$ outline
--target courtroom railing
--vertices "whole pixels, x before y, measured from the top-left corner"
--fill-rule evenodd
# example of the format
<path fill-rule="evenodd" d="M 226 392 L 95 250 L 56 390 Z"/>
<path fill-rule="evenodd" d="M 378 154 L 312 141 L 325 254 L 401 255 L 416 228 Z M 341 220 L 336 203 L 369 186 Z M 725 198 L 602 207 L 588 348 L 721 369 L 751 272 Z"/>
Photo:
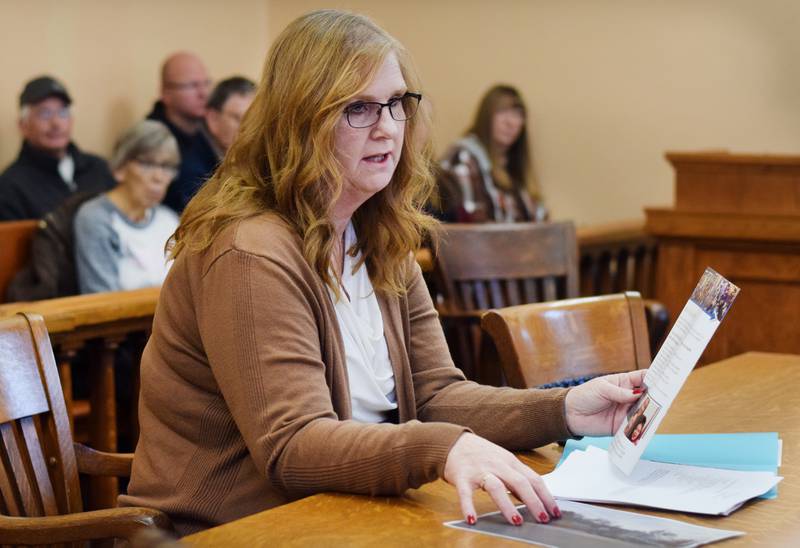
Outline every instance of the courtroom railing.
<path fill-rule="evenodd" d="M 126 385 L 121 387 L 130 401 L 129 408 L 123 410 L 128 419 L 123 426 L 131 444 L 135 444 L 138 434 L 135 407 L 138 394 L 138 366 L 141 354 L 151 330 L 153 316 L 160 288 L 149 288 L 140 290 L 93 294 L 30 302 L 12 303 L 0 305 L 0 318 L 7 317 L 19 312 L 34 312 L 44 317 L 59 368 L 60 377 L 73 431 L 93 448 L 105 451 L 118 451 L 119 425 L 117 418 L 117 393 L 115 375 L 119 347 L 124 344 L 132 370 L 130 377 L 125 378 Z M 114 505 L 117 492 L 116 478 L 93 478 L 89 499 L 98 507 L 110 507 Z M 73 375 L 84 378 L 74 380 L 88 386 L 89 401 L 73 401 Z M 83 416 L 87 419 L 87 435 L 74 431 L 74 418 Z"/>
<path fill-rule="evenodd" d="M 657 249 L 655 240 L 644 232 L 644 220 L 636 220 L 581 227 L 577 228 L 580 276 L 580 291 L 582 296 L 602 295 L 628 291 L 637 291 L 645 298 L 653 298 L 655 294 L 655 284 Z"/>

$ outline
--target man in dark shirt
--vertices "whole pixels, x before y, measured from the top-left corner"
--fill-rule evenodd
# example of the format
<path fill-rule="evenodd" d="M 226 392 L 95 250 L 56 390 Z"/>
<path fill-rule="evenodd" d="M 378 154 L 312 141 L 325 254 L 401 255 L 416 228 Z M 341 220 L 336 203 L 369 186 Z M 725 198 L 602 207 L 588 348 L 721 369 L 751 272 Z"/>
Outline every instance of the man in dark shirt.
<path fill-rule="evenodd" d="M 181 158 L 179 173 L 170 186 L 164 203 L 180 214 L 186 205 L 217 165 L 217 155 L 201 129 L 205 113 L 211 82 L 203 62 L 196 55 L 185 52 L 180 52 L 169 56 L 162 66 L 160 98 L 147 118 L 162 122 L 168 127 L 178 142 Z"/>
<path fill-rule="evenodd" d="M 48 75 L 33 79 L 27 83 L 20 97 L 20 111 L 19 128 L 24 142 L 17 158 L 0 176 L 0 221 L 28 219 L 39 219 L 54 209 L 70 196 L 79 192 L 99 192 L 112 188 L 116 183 L 105 161 L 99 157 L 82 152 L 71 140 L 73 121 L 70 109 L 71 98 L 62 84 Z"/>

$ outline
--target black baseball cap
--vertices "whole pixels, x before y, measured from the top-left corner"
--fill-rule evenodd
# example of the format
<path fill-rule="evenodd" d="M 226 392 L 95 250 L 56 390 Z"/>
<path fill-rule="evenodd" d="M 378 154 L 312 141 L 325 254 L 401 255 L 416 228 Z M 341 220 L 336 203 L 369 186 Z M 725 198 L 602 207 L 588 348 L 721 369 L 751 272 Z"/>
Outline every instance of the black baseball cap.
<path fill-rule="evenodd" d="M 60 98 L 69 106 L 72 101 L 65 87 L 57 80 L 49 76 L 40 76 L 28 82 L 25 86 L 19 98 L 20 106 L 35 104 L 49 97 L 55 96 Z"/>

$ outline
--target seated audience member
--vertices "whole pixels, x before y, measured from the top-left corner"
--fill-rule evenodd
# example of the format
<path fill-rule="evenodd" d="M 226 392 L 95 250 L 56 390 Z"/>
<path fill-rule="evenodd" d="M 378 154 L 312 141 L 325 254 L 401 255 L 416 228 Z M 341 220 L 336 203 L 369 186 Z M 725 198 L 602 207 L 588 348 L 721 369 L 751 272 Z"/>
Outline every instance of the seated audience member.
<path fill-rule="evenodd" d="M 207 129 L 209 141 L 216 152 L 218 160 L 222 159 L 235 138 L 244 115 L 252 102 L 255 95 L 255 84 L 249 79 L 240 76 L 236 76 L 220 81 L 212 92 L 208 101 L 205 118 L 205 128 Z"/>
<path fill-rule="evenodd" d="M 126 290 L 161 285 L 169 269 L 165 256 L 165 244 L 178 225 L 178 218 L 174 211 L 160 204 L 176 172 L 180 159 L 176 141 L 164 124 L 146 119 L 128 130 L 116 144 L 110 164 L 118 183 L 115 188 L 83 204 L 74 219 L 76 265 L 81 293 Z"/>
<path fill-rule="evenodd" d="M 52 211 L 48 212 L 40 221 L 30 245 L 30 253 L 28 262 L 20 271 L 15 274 L 6 291 L 7 302 L 41 300 L 80 294 L 75 263 L 74 240 L 74 219 L 77 211 L 83 203 L 95 197 L 98 193 L 77 192 L 66 199 Z"/>
<path fill-rule="evenodd" d="M 442 219 L 451 222 L 510 222 L 546 220 L 548 215 L 535 189 L 530 167 L 529 146 L 525 106 L 518 91 L 511 86 L 499 85 L 490 89 L 481 100 L 474 122 L 466 135 L 451 146 L 441 161 L 439 177 L 439 204 L 438 210 Z"/>
<path fill-rule="evenodd" d="M 161 95 L 147 119 L 163 122 L 169 129 L 177 140 L 181 157 L 181 164 L 177 177 L 169 189 L 164 203 L 178 213 L 182 212 L 186 205 L 218 163 L 217 155 L 202 129 L 211 82 L 204 64 L 196 55 L 185 52 L 179 52 L 168 57 L 162 66 L 161 77 Z"/>
<path fill-rule="evenodd" d="M 42 76 L 28 82 L 20 96 L 20 112 L 18 126 L 23 139 L 22 148 L 17 158 L 0 176 L 0 221 L 31 219 L 40 219 L 74 193 L 104 191 L 114 186 L 114 179 L 105 161 L 98 157 L 81 151 L 71 140 L 73 121 L 71 110 L 71 97 L 61 83 L 49 76 Z"/>
<path fill-rule="evenodd" d="M 187 534 L 322 491 L 381 495 L 397 494 L 441 477 L 456 487 L 465 519 L 474 524 L 473 490 L 486 489 L 509 522 L 520 525 L 523 519 L 505 490 L 524 501 L 536 521 L 545 522 L 561 514 L 541 478 L 510 453 L 576 435 L 608 435 L 621 424 L 642 380 L 644 370 L 598 378 L 572 389 L 520 390 L 482 386 L 466 380 L 450 358 L 438 318 L 412 253 L 435 223 L 421 208 L 435 184 L 430 167 L 429 118 L 410 59 L 402 45 L 366 17 L 327 9 L 299 17 L 282 32 L 269 52 L 262 81 L 237 137 L 219 169 L 187 207 L 171 245 L 175 262 L 161 290 L 151 337 L 141 361 L 140 436 L 128 491 L 120 504 L 158 508 L 169 514 L 178 533 Z"/>

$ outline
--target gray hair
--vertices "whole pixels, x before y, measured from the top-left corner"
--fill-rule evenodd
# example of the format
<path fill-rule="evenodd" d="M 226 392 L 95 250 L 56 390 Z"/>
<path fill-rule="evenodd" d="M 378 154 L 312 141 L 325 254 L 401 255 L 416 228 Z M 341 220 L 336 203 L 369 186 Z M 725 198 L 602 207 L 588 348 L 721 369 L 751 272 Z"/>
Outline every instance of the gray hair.
<path fill-rule="evenodd" d="M 180 163 L 180 155 L 176 139 L 163 123 L 153 120 L 143 120 L 127 130 L 119 139 L 114 148 L 110 161 L 111 170 L 116 170 L 133 160 L 152 157 L 161 152 L 167 153 L 176 166 Z"/>

